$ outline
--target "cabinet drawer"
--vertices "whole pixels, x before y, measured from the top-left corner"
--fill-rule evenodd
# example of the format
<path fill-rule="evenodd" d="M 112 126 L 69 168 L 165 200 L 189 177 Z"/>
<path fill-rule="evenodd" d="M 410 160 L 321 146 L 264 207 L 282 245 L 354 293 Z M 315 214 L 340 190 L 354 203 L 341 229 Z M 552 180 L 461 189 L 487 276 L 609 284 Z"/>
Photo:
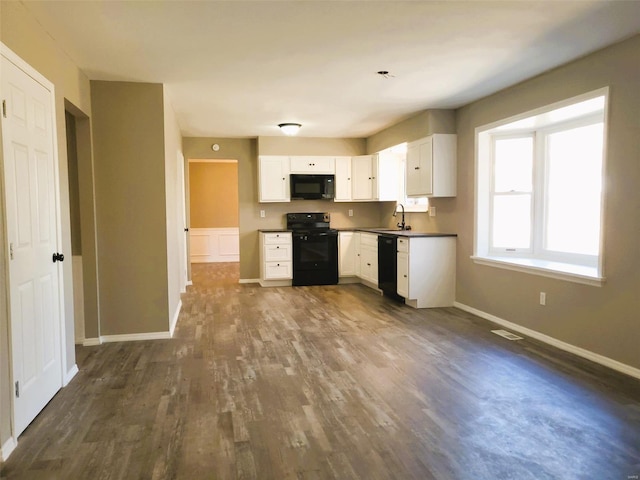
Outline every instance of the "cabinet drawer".
<path fill-rule="evenodd" d="M 281 233 L 264 233 L 263 236 L 265 245 L 274 245 L 291 244 L 292 240 L 291 233 L 285 232 Z"/>
<path fill-rule="evenodd" d="M 264 258 L 265 262 L 280 261 L 292 261 L 292 255 L 291 245 L 282 244 L 280 245 L 264 245 Z"/>
<path fill-rule="evenodd" d="M 397 251 L 400 252 L 409 252 L 409 239 L 405 238 L 398 238 L 397 243 Z"/>
<path fill-rule="evenodd" d="M 360 236 L 360 242 L 361 246 L 370 246 L 378 248 L 377 247 L 377 235 L 373 234 L 361 233 Z"/>
<path fill-rule="evenodd" d="M 282 262 L 265 262 L 265 274 L 264 276 L 265 280 L 284 279 L 292 279 L 292 262 L 288 261 L 284 261 Z"/>

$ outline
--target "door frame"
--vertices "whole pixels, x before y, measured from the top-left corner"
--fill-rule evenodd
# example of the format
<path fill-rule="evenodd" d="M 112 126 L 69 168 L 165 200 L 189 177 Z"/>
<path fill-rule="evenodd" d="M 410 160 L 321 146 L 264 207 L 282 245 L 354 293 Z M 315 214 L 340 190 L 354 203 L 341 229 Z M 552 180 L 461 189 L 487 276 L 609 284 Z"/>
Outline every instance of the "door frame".
<path fill-rule="evenodd" d="M 57 129 L 57 115 L 55 89 L 54 84 L 41 74 L 2 42 L 0 42 L 0 56 L 4 57 L 33 79 L 44 87 L 50 92 L 51 108 L 52 140 L 52 149 L 56 227 L 56 240 L 58 247 L 57 251 L 62 251 L 63 242 L 62 235 L 61 209 L 60 200 L 60 169 Z M 73 365 L 70 371 L 68 371 L 66 352 L 66 322 L 64 298 L 64 263 L 61 268 L 57 269 L 58 282 L 60 343 L 57 347 L 59 351 L 61 368 L 60 375 L 62 387 L 66 386 L 78 371 L 77 365 Z M 13 349 L 11 337 L 11 305 L 10 260 L 8 256 L 8 246 L 4 245 L 6 264 L 3 274 L 6 279 L 7 317 L 7 335 L 9 351 L 9 369 L 10 387 L 14 384 L 14 366 Z M 11 394 L 10 411 L 11 409 L 10 422 L 13 446 L 17 445 L 17 438 L 15 434 L 15 396 Z M 3 184 L 3 192 L 6 187 L 5 178 L 5 167 L 3 158 L 1 175 Z M 1 202 L 3 213 L 6 219 L 6 203 L 4 197 Z M 8 245 L 8 227 L 4 221 L 4 233 Z M 8 452 L 3 452 L 4 460 L 8 456 Z M 9 389 L 13 393 L 13 388 Z M 3 138 L 3 142 L 7 140 Z"/>

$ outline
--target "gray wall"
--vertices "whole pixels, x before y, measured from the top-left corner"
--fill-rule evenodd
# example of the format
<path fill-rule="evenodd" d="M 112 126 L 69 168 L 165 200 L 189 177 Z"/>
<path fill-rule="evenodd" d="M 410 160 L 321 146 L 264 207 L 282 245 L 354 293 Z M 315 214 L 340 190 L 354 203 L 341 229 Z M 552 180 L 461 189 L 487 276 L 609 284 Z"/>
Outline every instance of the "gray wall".
<path fill-rule="evenodd" d="M 506 320 L 640 369 L 640 321 L 640 256 L 638 252 L 638 237 L 640 233 L 640 69 L 640 35 L 629 40 L 603 50 L 469 105 L 458 111 L 458 195 L 456 201 L 458 244 L 457 267 L 457 301 Z M 474 206 L 474 131 L 476 127 L 605 86 L 610 86 L 610 102 L 607 145 L 604 224 L 604 255 L 606 282 L 601 288 L 473 264 L 470 258 L 473 252 Z M 538 304 L 539 291 L 547 292 L 547 304 L 543 307 Z"/>
<path fill-rule="evenodd" d="M 166 213 L 164 117 L 163 90 L 162 84 L 91 81 L 91 87 L 98 250 L 98 266 L 100 301 L 100 335 L 110 335 L 168 331 L 169 315 Z"/>

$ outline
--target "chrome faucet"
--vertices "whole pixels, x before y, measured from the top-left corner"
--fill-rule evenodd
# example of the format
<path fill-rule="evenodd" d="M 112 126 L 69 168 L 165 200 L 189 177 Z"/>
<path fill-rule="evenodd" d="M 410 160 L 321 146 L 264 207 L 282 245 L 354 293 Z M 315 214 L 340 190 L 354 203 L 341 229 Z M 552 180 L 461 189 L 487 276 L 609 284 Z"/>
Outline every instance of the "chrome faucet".
<path fill-rule="evenodd" d="M 397 227 L 401 230 L 409 229 L 405 224 L 405 209 L 403 204 L 399 203 L 397 203 L 393 214 L 393 218 L 397 216 L 398 206 L 402 208 L 402 213 L 401 222 L 397 223 Z"/>

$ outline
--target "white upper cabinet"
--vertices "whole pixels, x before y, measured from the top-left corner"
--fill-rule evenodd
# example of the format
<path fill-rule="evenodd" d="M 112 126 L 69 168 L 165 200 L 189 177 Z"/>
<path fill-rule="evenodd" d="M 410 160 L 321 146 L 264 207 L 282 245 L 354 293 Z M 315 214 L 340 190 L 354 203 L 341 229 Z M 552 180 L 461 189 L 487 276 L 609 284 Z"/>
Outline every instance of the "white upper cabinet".
<path fill-rule="evenodd" d="M 335 157 L 335 196 L 334 201 L 352 201 L 352 168 L 351 157 Z"/>
<path fill-rule="evenodd" d="M 335 174 L 335 157 L 319 156 L 292 156 L 290 159 L 290 173 L 329 174 Z"/>
<path fill-rule="evenodd" d="M 352 157 L 352 199 L 356 201 L 370 200 L 374 200 L 374 189 L 375 175 L 373 157 L 372 155 L 364 155 L 360 156 Z"/>
<path fill-rule="evenodd" d="M 259 202 L 290 202 L 289 169 L 289 156 L 261 156 L 259 159 Z"/>
<path fill-rule="evenodd" d="M 454 134 L 435 134 L 425 138 L 411 142 L 407 146 L 407 153 L 406 192 L 407 196 L 451 197 L 456 196 L 457 153 L 456 142 L 458 137 Z"/>
<path fill-rule="evenodd" d="M 377 154 L 372 155 L 368 155 L 352 157 L 352 199 L 355 201 L 398 201 L 398 172 L 399 168 L 397 159 L 391 158 L 382 158 Z"/>

